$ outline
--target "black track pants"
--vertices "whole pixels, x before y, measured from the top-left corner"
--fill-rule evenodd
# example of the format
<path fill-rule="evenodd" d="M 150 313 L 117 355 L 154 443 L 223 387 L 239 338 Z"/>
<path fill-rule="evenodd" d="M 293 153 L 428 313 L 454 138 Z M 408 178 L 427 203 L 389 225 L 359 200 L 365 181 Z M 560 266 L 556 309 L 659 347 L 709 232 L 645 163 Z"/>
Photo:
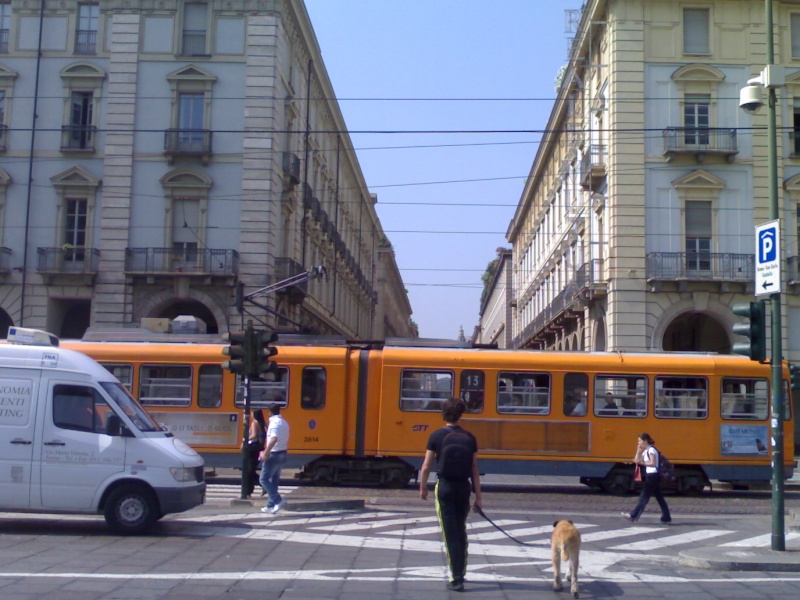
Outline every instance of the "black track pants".
<path fill-rule="evenodd" d="M 435 493 L 437 514 L 440 522 L 451 574 L 451 582 L 463 582 L 467 566 L 468 544 L 466 529 L 466 522 L 470 506 L 471 485 L 469 480 L 461 481 L 455 481 L 439 479 L 436 485 Z"/>

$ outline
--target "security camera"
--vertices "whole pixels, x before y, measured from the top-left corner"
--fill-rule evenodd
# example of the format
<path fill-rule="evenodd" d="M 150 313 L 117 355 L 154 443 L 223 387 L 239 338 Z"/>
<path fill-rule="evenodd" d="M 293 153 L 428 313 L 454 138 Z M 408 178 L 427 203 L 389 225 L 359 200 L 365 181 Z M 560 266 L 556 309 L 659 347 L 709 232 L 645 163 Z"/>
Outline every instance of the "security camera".
<path fill-rule="evenodd" d="M 746 112 L 750 114 L 756 114 L 764 104 L 762 97 L 762 88 L 758 85 L 748 85 L 740 90 L 740 99 L 739 106 Z"/>

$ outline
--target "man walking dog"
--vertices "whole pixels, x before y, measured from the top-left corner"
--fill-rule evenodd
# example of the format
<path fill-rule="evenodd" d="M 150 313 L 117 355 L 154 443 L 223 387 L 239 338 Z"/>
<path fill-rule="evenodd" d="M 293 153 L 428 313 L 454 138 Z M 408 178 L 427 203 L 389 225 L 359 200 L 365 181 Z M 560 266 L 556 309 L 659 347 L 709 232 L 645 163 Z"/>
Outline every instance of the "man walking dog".
<path fill-rule="evenodd" d="M 451 577 L 447 586 L 449 590 L 463 591 L 467 560 L 467 542 L 466 522 L 470 507 L 471 492 L 475 493 L 474 510 L 481 509 L 481 492 L 477 456 L 478 446 L 474 435 L 461 428 L 458 423 L 465 410 L 465 403 L 460 398 L 449 398 L 443 402 L 442 413 L 446 426 L 433 432 L 427 442 L 425 458 L 420 473 L 420 498 L 425 501 L 428 496 L 427 483 L 433 464 L 436 460 L 438 478 L 435 489 L 436 507 L 447 553 Z"/>

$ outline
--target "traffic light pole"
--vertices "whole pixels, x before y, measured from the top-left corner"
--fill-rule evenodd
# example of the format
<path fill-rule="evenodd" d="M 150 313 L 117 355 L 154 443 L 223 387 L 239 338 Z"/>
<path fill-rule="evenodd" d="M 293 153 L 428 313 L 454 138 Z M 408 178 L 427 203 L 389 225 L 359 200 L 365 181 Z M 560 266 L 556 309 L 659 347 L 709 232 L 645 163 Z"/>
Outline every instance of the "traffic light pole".
<path fill-rule="evenodd" d="M 242 471 L 240 495 L 240 499 L 245 499 L 249 493 L 249 475 L 251 472 L 251 459 L 248 442 L 251 416 L 250 403 L 251 403 L 250 380 L 250 376 L 246 374 L 243 376 L 244 390 L 244 412 L 243 429 L 242 452 Z"/>
<path fill-rule="evenodd" d="M 775 293 L 770 296 L 771 304 L 771 329 L 772 341 L 771 364 L 771 384 L 772 391 L 771 416 L 772 516 L 772 551 L 785 551 L 784 510 L 784 447 L 783 424 L 784 408 L 782 374 L 782 340 L 781 293 Z M 768 87 L 768 151 L 770 220 L 780 219 L 778 196 L 777 142 L 776 111 L 776 93 L 774 87 Z M 765 0 L 765 17 L 767 33 L 767 65 L 774 65 L 773 0 Z"/>

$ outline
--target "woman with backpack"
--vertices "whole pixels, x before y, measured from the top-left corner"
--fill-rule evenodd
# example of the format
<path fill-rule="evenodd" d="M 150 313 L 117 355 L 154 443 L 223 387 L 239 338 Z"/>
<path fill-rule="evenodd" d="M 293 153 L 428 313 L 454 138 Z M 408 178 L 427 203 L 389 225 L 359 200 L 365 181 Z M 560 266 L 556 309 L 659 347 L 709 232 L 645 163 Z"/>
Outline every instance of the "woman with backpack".
<path fill-rule="evenodd" d="M 481 494 L 479 474 L 477 463 L 477 441 L 473 434 L 461 428 L 458 423 L 466 407 L 462 399 L 453 397 L 443 401 L 442 416 L 447 425 L 433 432 L 428 439 L 424 461 L 420 471 L 420 498 L 425 501 L 428 496 L 427 481 L 433 465 L 436 460 L 438 478 L 435 489 L 436 506 L 447 552 L 451 576 L 446 588 L 455 591 L 463 591 L 467 559 L 467 541 L 466 522 L 470 507 L 471 492 L 475 493 L 474 509 L 479 510 L 481 506 Z"/>
<path fill-rule="evenodd" d="M 652 496 L 655 497 L 662 511 L 661 522 L 665 524 L 672 523 L 669 508 L 662 494 L 659 470 L 660 455 L 655 446 L 655 442 L 648 433 L 643 433 L 638 436 L 636 454 L 633 460 L 636 465 L 644 470 L 642 481 L 642 490 L 636 507 L 629 513 L 620 513 L 630 522 L 637 522 Z"/>

